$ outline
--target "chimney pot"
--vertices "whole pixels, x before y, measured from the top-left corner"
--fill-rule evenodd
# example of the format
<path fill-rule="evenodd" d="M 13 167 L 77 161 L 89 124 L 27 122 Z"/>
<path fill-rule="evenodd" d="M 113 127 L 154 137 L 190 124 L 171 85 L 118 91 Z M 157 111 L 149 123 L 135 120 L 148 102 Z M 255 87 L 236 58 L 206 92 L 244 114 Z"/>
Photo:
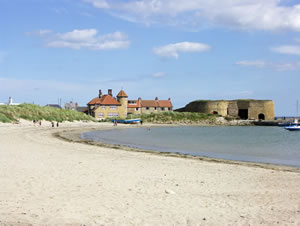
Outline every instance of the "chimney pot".
<path fill-rule="evenodd" d="M 112 89 L 108 89 L 108 95 L 112 96 Z"/>
<path fill-rule="evenodd" d="M 158 98 L 158 97 L 156 97 L 155 99 L 157 102 Z"/>
<path fill-rule="evenodd" d="M 103 97 L 102 96 L 102 92 L 100 88 L 99 90 L 99 98 Z"/>
<path fill-rule="evenodd" d="M 168 98 L 169 101 L 171 101 L 171 98 Z"/>

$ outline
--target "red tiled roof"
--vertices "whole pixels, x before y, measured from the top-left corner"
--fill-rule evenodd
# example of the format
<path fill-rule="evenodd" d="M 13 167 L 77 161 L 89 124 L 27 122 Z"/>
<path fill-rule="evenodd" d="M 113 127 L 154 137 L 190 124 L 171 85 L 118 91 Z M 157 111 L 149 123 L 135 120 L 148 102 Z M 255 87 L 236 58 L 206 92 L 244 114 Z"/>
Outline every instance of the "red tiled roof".
<path fill-rule="evenodd" d="M 111 96 L 109 95 L 104 95 L 100 98 L 95 98 L 88 103 L 88 105 L 115 105 L 119 106 L 121 105 L 120 102 L 119 102 Z"/>
<path fill-rule="evenodd" d="M 165 107 L 172 108 L 173 106 L 170 100 L 158 100 L 159 107 Z"/>
<path fill-rule="evenodd" d="M 159 107 L 158 102 L 155 100 L 142 100 L 141 102 L 141 106 L 144 107 Z"/>
<path fill-rule="evenodd" d="M 172 108 L 173 106 L 171 102 L 171 100 L 142 100 L 140 105 L 139 100 L 135 101 L 138 103 L 134 104 L 128 104 L 128 107 L 131 108 L 149 107 L 165 107 Z"/>
<path fill-rule="evenodd" d="M 126 91 L 122 90 L 118 93 L 117 97 L 128 97 L 128 95 L 124 92 Z"/>

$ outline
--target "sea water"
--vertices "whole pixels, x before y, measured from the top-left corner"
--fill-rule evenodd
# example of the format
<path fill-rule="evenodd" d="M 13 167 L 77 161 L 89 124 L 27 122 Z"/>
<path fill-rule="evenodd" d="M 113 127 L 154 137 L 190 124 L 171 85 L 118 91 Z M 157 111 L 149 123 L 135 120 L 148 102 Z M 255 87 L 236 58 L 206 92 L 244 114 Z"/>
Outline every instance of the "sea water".
<path fill-rule="evenodd" d="M 170 152 L 223 159 L 276 164 L 300 167 L 300 132 L 291 132 L 279 127 L 256 127 L 252 126 L 246 127 L 237 126 L 227 127 L 167 127 L 153 128 L 149 129 L 145 127 L 139 128 L 117 129 L 90 132 L 82 134 L 83 138 L 105 143 L 116 144 L 162 152 Z"/>

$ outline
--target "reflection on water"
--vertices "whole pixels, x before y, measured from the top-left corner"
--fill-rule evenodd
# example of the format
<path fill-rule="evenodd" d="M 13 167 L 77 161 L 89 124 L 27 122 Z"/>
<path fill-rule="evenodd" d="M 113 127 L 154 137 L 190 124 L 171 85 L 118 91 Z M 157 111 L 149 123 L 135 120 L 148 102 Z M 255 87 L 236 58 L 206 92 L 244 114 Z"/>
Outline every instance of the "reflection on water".
<path fill-rule="evenodd" d="M 90 132 L 83 134 L 82 137 L 88 139 L 107 143 L 118 144 L 164 152 L 175 152 L 197 156 L 203 156 L 233 160 L 270 163 L 300 167 L 300 132 L 290 132 L 278 127 L 164 127 L 160 128 L 151 128 L 151 131 L 146 128 L 118 129 Z"/>

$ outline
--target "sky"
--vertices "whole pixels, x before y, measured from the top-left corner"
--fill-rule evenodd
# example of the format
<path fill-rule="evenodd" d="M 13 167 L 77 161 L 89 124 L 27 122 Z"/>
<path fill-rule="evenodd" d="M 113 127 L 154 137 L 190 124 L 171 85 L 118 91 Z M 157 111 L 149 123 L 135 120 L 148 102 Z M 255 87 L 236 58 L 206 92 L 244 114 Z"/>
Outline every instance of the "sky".
<path fill-rule="evenodd" d="M 21 103 L 25 102 L 43 105 L 58 103 L 59 98 L 64 102 L 72 101 L 85 105 L 98 94 L 100 88 L 104 94 L 112 88 L 114 96 L 123 88 L 131 99 L 152 99 L 156 97 L 163 99 L 171 98 L 174 108 L 182 107 L 191 101 L 202 99 L 270 99 L 275 101 L 275 115 L 280 116 L 296 115 L 296 104 L 300 97 L 300 24 L 300 3 L 294 0 L 122 0 L 0 0 L 0 102 L 7 102 L 9 96 L 13 97 L 14 102 Z"/>

